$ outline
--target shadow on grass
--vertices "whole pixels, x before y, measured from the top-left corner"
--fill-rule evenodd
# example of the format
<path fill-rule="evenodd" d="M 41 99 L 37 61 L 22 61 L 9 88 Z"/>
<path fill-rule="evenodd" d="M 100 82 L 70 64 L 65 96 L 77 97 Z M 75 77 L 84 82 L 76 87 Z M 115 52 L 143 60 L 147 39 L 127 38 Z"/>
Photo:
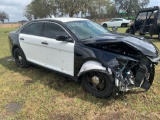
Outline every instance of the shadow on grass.
<path fill-rule="evenodd" d="M 29 80 L 26 80 L 24 84 L 26 87 L 37 82 L 39 82 L 45 85 L 45 86 L 49 86 L 50 88 L 62 93 L 66 96 L 70 98 L 74 98 L 75 97 L 80 99 L 86 101 L 96 104 L 98 103 L 99 106 L 104 107 L 108 106 L 114 103 L 114 101 L 123 101 L 126 99 L 126 95 L 131 94 L 138 94 L 144 91 L 139 92 L 135 91 L 125 93 L 120 91 L 118 95 L 115 95 L 118 93 L 114 93 L 110 98 L 106 99 L 99 99 L 91 95 L 82 89 L 81 84 L 80 84 L 69 79 L 63 75 L 60 74 L 44 68 L 38 66 L 32 65 L 28 68 L 26 69 L 22 69 L 16 66 L 16 65 L 11 56 L 9 56 L 1 59 L 0 60 L 1 65 L 3 66 L 11 71 L 20 73 L 21 75 L 29 78 Z"/>

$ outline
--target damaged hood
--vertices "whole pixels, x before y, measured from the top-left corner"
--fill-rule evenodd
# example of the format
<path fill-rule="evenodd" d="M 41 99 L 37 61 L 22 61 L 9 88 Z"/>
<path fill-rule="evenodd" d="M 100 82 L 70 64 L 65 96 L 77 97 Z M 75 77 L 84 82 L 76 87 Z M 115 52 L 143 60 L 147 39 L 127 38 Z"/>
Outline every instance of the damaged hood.
<path fill-rule="evenodd" d="M 157 57 L 159 53 L 159 51 L 156 46 L 151 43 L 148 39 L 146 39 L 143 37 L 136 36 L 127 34 L 115 33 L 105 33 L 107 34 L 102 34 L 98 36 L 84 40 L 83 42 L 86 46 L 88 44 L 92 44 L 96 45 L 94 44 L 109 43 L 114 43 L 118 42 L 116 43 L 122 42 L 128 44 L 130 46 L 135 48 L 143 53 L 144 55 L 152 57 Z"/>

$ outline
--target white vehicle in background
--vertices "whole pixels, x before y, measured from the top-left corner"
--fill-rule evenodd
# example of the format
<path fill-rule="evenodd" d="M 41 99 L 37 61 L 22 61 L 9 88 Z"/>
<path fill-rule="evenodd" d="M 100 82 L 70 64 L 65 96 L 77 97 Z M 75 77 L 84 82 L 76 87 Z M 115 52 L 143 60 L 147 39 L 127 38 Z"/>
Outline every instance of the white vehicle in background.
<path fill-rule="evenodd" d="M 111 20 L 106 22 L 102 22 L 101 25 L 104 27 L 127 27 L 127 25 L 132 21 L 121 18 L 114 18 L 112 19 Z"/>

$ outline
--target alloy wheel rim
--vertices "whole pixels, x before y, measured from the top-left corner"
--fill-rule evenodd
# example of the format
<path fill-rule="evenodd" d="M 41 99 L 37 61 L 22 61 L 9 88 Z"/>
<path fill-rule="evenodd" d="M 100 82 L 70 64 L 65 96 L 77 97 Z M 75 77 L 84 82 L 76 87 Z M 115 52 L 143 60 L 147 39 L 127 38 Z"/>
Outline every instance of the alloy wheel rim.
<path fill-rule="evenodd" d="M 16 54 L 16 58 L 17 62 L 19 65 L 23 65 L 23 59 L 20 53 L 17 52 Z"/>
<path fill-rule="evenodd" d="M 105 89 L 106 83 L 103 76 L 99 73 L 93 72 L 91 72 L 87 74 L 87 83 L 89 87 L 92 91 L 99 92 L 103 91 Z"/>

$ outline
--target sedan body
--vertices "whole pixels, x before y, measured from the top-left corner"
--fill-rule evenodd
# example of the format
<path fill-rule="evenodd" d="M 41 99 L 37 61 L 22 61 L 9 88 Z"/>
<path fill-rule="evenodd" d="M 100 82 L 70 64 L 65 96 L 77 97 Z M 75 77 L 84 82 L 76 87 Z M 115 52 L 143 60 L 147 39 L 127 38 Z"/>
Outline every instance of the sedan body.
<path fill-rule="evenodd" d="M 106 22 L 102 22 L 101 25 L 104 27 L 127 27 L 127 25 L 132 21 L 121 18 L 114 18 L 112 19 L 111 20 Z"/>
<path fill-rule="evenodd" d="M 86 19 L 74 18 L 55 18 L 53 19 L 45 19 L 32 21 L 23 26 L 17 30 L 10 33 L 9 36 L 9 40 L 11 51 L 11 53 L 15 59 L 17 66 L 24 68 L 29 67 L 29 64 L 32 63 L 42 66 L 61 73 L 77 81 L 81 81 L 83 87 L 90 93 L 97 97 L 104 98 L 109 97 L 113 92 L 116 87 L 119 91 L 126 91 L 134 89 L 132 88 L 140 87 L 148 90 L 152 84 L 153 80 L 154 80 L 155 66 L 160 60 L 159 56 L 159 52 L 157 48 L 151 43 L 146 39 L 135 36 L 131 36 L 126 34 L 111 33 L 109 30 L 105 29 L 96 23 Z"/>

